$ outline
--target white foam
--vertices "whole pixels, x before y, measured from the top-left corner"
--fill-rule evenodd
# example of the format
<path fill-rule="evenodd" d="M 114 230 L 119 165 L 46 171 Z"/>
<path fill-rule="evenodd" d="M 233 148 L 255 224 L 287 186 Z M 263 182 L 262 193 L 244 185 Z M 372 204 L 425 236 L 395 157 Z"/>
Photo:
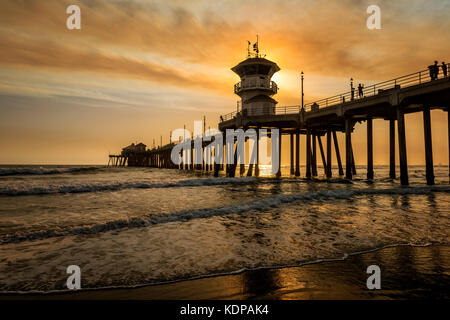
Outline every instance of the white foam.
<path fill-rule="evenodd" d="M 306 200 L 311 201 L 319 200 L 348 199 L 356 196 L 371 195 L 392 195 L 396 194 L 401 195 L 413 194 L 415 195 L 430 194 L 434 192 L 450 193 L 450 186 L 434 186 L 432 187 L 416 187 L 394 188 L 379 189 L 329 190 L 292 194 L 284 194 L 231 205 L 191 210 L 182 211 L 166 214 L 153 214 L 137 218 L 132 218 L 127 220 L 123 219 L 94 225 L 69 229 L 62 229 L 48 230 L 30 233 L 17 233 L 3 236 L 0 243 L 6 243 L 49 238 L 54 237 L 84 234 L 95 234 L 101 232 L 126 228 L 137 228 L 160 224 L 192 220 L 232 214 L 244 214 L 248 212 L 256 210 L 261 211 L 298 201 Z M 223 181 L 233 181 L 229 179 L 223 179 Z M 215 178 L 210 181 L 218 181 Z M 182 181 L 184 186 L 187 182 Z M 207 179 L 199 179 L 204 181 Z"/>

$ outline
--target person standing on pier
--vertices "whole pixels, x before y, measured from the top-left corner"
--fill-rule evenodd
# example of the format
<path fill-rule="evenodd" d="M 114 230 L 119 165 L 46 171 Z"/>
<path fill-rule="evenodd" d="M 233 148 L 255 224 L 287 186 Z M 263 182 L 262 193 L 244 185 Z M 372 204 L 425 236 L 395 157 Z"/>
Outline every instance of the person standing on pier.
<path fill-rule="evenodd" d="M 448 71 L 446 63 L 444 61 L 442 62 L 442 66 L 443 76 L 446 77 L 447 77 Z"/>
<path fill-rule="evenodd" d="M 434 69 L 433 65 L 429 65 L 431 66 L 428 66 L 430 79 L 433 81 L 434 79 Z"/>
<path fill-rule="evenodd" d="M 434 64 L 433 68 L 434 67 L 435 80 L 438 79 L 439 72 L 439 68 L 438 61 L 435 61 Z"/>
<path fill-rule="evenodd" d="M 364 86 L 360 83 L 358 86 L 358 90 L 359 98 L 363 98 L 364 97 L 364 93 L 363 92 Z"/>
<path fill-rule="evenodd" d="M 430 77 L 432 81 L 437 79 L 438 78 L 439 70 L 438 62 L 436 61 L 435 60 L 434 65 L 431 65 L 427 68 L 429 69 Z"/>

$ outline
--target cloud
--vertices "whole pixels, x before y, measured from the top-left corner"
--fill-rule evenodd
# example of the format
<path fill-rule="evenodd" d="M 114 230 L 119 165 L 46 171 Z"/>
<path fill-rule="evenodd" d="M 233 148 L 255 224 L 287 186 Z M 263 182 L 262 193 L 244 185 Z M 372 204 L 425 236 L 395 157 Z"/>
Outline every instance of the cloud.
<path fill-rule="evenodd" d="M 98 67 L 92 70 L 115 73 L 118 69 L 127 76 L 147 77 L 151 79 L 164 75 L 165 67 L 132 61 L 128 58 L 118 59 L 106 53 L 115 52 L 119 54 L 149 53 L 190 63 L 225 69 L 232 66 L 245 56 L 246 40 L 258 33 L 262 39 L 262 49 L 284 69 L 295 70 L 303 69 L 317 74 L 340 76 L 355 75 L 367 79 L 381 79 L 396 73 L 409 72 L 437 57 L 443 57 L 450 50 L 450 41 L 444 41 L 450 22 L 442 13 L 449 10 L 449 3 L 436 1 L 431 7 L 428 1 L 377 1 L 382 9 L 382 31 L 369 31 L 365 26 L 366 14 L 365 10 L 371 2 L 363 0 L 327 1 L 228 1 L 224 2 L 196 1 L 187 3 L 179 1 L 168 3 L 164 1 L 79 1 L 82 11 L 82 31 L 70 31 L 65 28 L 65 8 L 74 1 L 49 0 L 43 1 L 5 0 L 0 13 L 1 35 L 13 37 L 24 36 L 28 39 L 17 47 L 4 44 L 2 57 L 15 55 L 20 51 L 20 56 L 8 59 L 2 63 L 21 63 L 35 66 L 71 68 L 67 63 L 62 65 L 60 59 L 42 59 L 46 54 L 55 57 L 50 50 L 62 55 L 63 51 L 76 51 L 83 63 L 94 66 L 84 59 L 91 58 Z M 181 75 L 183 66 L 177 65 L 178 70 L 171 70 L 167 76 L 169 81 L 190 81 Z M 222 84 L 216 78 L 205 87 L 217 88 Z M 72 63 L 75 59 L 74 52 L 64 52 Z M 80 63 L 76 63 L 71 67 L 84 69 Z M 440 36 L 429 36 L 438 32 Z"/>
<path fill-rule="evenodd" d="M 25 37 L 11 36 L 0 34 L 0 41 L 8 50 L 0 50 L 0 63 L 7 66 L 19 66 L 70 71 L 106 74 L 113 75 L 119 77 L 140 79 L 152 81 L 162 84 L 184 87 L 200 88 L 208 90 L 222 91 L 226 86 L 221 79 L 212 79 L 206 74 L 197 73 L 189 74 L 171 67 L 147 61 L 140 61 L 117 55 L 107 54 L 94 50 L 84 50 L 63 45 L 59 42 L 55 41 L 30 41 Z"/>

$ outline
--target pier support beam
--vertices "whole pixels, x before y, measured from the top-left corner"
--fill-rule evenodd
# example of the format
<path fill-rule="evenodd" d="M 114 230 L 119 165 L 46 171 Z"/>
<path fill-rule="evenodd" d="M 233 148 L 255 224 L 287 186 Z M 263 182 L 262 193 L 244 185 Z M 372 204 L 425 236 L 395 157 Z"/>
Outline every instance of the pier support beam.
<path fill-rule="evenodd" d="M 223 141 L 223 145 L 222 150 L 223 154 L 222 163 L 220 164 L 221 170 L 222 171 L 224 171 L 226 167 L 225 168 L 226 160 L 226 138 L 225 140 L 226 135 L 224 133 L 222 136 L 223 140 L 221 141 Z"/>
<path fill-rule="evenodd" d="M 237 164 L 237 141 L 236 141 L 233 147 L 234 149 L 234 161 L 228 165 L 228 171 L 229 169 L 228 176 L 231 177 L 235 177 L 236 168 Z M 230 161 L 232 161 L 231 158 Z"/>
<path fill-rule="evenodd" d="M 349 117 L 345 119 L 346 140 L 346 179 L 352 179 L 352 144 L 351 139 L 352 125 L 352 121 Z"/>
<path fill-rule="evenodd" d="M 395 119 L 390 119 L 389 122 L 389 145 L 390 165 L 389 176 L 392 180 L 396 178 L 395 157 Z"/>
<path fill-rule="evenodd" d="M 297 129 L 296 134 L 296 156 L 295 163 L 296 161 L 295 168 L 295 176 L 300 176 L 300 139 L 300 134 L 299 129 Z"/>
<path fill-rule="evenodd" d="M 205 147 L 204 150 L 207 153 L 204 156 L 206 160 L 205 163 L 205 171 L 207 171 L 208 172 L 210 168 L 211 158 L 211 149 L 209 147 Z"/>
<path fill-rule="evenodd" d="M 254 174 L 257 178 L 259 175 L 259 155 L 260 151 L 259 140 L 260 137 L 259 132 L 259 128 L 256 128 L 256 146 L 255 146 L 257 151 L 256 154 L 256 161 L 254 173 L 256 174 Z"/>
<path fill-rule="evenodd" d="M 397 108 L 397 114 L 398 136 L 399 151 L 400 167 L 400 179 L 402 185 L 409 185 L 408 173 L 407 162 L 406 143 L 405 124 L 404 115 L 400 108 Z"/>
<path fill-rule="evenodd" d="M 240 164 L 240 168 L 239 173 L 241 177 L 244 175 L 245 171 L 245 164 Z"/>
<path fill-rule="evenodd" d="M 224 150 L 224 165 L 225 173 L 227 177 L 229 176 L 230 168 L 230 161 L 228 152 L 228 148 L 226 138 L 225 132 L 224 134 L 223 132 Z"/>
<path fill-rule="evenodd" d="M 253 173 L 254 164 L 250 161 L 249 165 L 247 173 L 247 175 L 245 176 L 250 177 L 254 174 Z M 251 156 L 250 154 L 249 158 L 251 161 Z"/>
<path fill-rule="evenodd" d="M 317 138 L 321 155 L 322 162 L 324 170 L 325 176 L 327 172 L 326 173 L 327 168 L 325 156 L 323 147 L 321 139 L 321 136 L 317 136 Z"/>
<path fill-rule="evenodd" d="M 307 130 L 306 141 L 306 177 L 307 179 L 311 179 L 311 129 L 308 128 Z"/>
<path fill-rule="evenodd" d="M 342 176 L 344 175 L 341 159 L 340 153 L 339 146 L 335 130 L 334 129 L 332 133 L 333 135 L 334 144 L 335 148 L 336 158 L 338 163 L 339 175 Z"/>
<path fill-rule="evenodd" d="M 281 177 L 281 170 L 282 150 L 282 130 L 283 129 L 279 128 L 279 140 L 278 149 L 279 165 L 278 170 L 276 174 L 276 177 Z"/>
<path fill-rule="evenodd" d="M 367 179 L 371 181 L 374 177 L 373 162 L 373 122 L 372 118 L 369 117 L 367 120 Z"/>
<path fill-rule="evenodd" d="M 356 165 L 354 156 L 353 147 L 351 147 L 352 161 L 352 171 L 353 175 L 356 175 L 357 173 L 356 169 Z"/>
<path fill-rule="evenodd" d="M 294 137 L 292 133 L 290 135 L 290 171 L 291 175 L 294 175 L 295 171 L 294 168 Z"/>
<path fill-rule="evenodd" d="M 220 164 L 216 163 L 214 163 L 214 177 L 218 177 L 219 176 Z"/>
<path fill-rule="evenodd" d="M 246 144 L 247 142 L 245 138 L 244 139 L 243 144 L 245 145 L 243 146 L 244 154 L 242 155 L 240 155 L 239 160 L 241 163 L 239 165 L 240 171 L 239 169 L 239 174 L 241 177 L 244 176 L 245 172 L 245 155 L 244 157 Z M 244 128 L 244 132 L 245 131 L 249 128 Z"/>
<path fill-rule="evenodd" d="M 315 177 L 317 177 L 318 173 L 317 172 L 317 149 L 316 138 L 316 134 L 313 134 L 312 137 L 312 175 Z"/>
<path fill-rule="evenodd" d="M 327 178 L 331 178 L 332 176 L 332 166 L 331 141 L 331 130 L 329 127 L 327 130 L 327 151 L 326 172 L 326 176 Z"/>
<path fill-rule="evenodd" d="M 430 106 L 424 106 L 423 111 L 424 134 L 425 146 L 426 173 L 427 185 L 434 185 L 434 174 L 433 161 L 432 142 L 431 123 L 430 110 Z"/>

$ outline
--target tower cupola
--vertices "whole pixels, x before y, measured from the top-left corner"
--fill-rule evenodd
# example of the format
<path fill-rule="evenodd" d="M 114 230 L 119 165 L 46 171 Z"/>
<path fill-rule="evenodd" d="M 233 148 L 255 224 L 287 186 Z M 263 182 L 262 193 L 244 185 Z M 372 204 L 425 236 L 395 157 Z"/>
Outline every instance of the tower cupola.
<path fill-rule="evenodd" d="M 277 101 L 271 97 L 276 94 L 278 90 L 277 84 L 273 81 L 271 79 L 274 73 L 278 72 L 280 69 L 277 64 L 259 55 L 258 42 L 253 45 L 256 54 L 251 55 L 249 49 L 248 58 L 231 69 L 234 72 L 240 77 L 241 81 L 234 85 L 234 92 L 241 97 L 242 112 L 248 116 L 267 115 L 274 114 Z"/>

